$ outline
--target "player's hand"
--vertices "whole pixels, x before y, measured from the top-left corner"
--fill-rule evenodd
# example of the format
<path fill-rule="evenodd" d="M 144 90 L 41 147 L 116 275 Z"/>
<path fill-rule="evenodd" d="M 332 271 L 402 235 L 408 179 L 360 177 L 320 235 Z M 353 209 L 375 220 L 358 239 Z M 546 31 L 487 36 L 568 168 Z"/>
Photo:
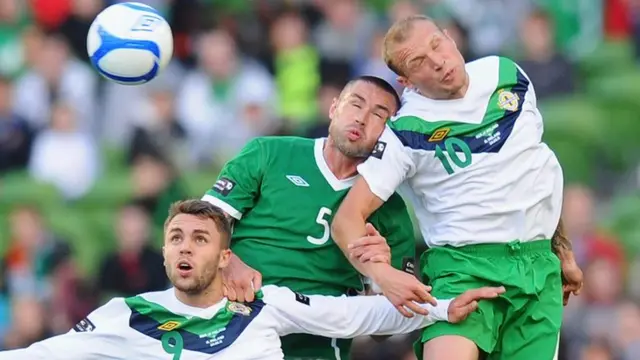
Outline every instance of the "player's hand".
<path fill-rule="evenodd" d="M 571 294 L 578 296 L 582 290 L 583 284 L 583 275 L 582 271 L 577 264 L 575 260 L 572 258 L 570 259 L 561 260 L 562 277 L 563 291 L 563 305 L 567 305 L 569 301 Z"/>
<path fill-rule="evenodd" d="M 234 254 L 232 254 L 228 266 L 222 269 L 223 282 L 224 288 L 224 294 L 230 301 L 245 302 L 253 302 L 255 293 L 262 287 L 262 275 L 258 272 L 247 265 Z"/>
<path fill-rule="evenodd" d="M 372 224 L 368 223 L 365 225 L 366 231 L 366 235 L 349 244 L 348 248 L 349 250 L 349 256 L 353 259 L 357 259 L 363 263 L 368 261 L 385 263 L 390 264 L 391 260 L 391 250 L 387 243 L 385 238 L 378 232 Z"/>
<path fill-rule="evenodd" d="M 396 309 L 406 317 L 411 318 L 414 314 L 427 315 L 428 311 L 419 305 L 429 303 L 436 307 L 437 303 L 430 293 L 431 287 L 423 284 L 413 275 L 407 273 L 393 268 L 385 264 L 384 270 L 378 272 L 373 280 L 379 286 L 383 293 L 396 308 Z"/>
<path fill-rule="evenodd" d="M 506 291 L 504 287 L 483 287 L 466 291 L 462 294 L 454 299 L 449 305 L 448 312 L 448 318 L 450 323 L 457 323 L 464 320 L 473 312 L 478 308 L 478 301 L 485 299 L 492 299 L 497 297 Z"/>

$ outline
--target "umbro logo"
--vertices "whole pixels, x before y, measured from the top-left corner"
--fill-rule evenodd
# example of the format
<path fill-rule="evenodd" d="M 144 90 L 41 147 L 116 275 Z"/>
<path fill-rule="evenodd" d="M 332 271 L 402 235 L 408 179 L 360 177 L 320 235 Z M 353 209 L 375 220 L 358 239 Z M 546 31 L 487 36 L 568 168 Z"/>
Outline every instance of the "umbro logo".
<path fill-rule="evenodd" d="M 294 185 L 301 187 L 308 187 L 310 186 L 304 179 L 299 176 L 295 175 L 286 175 L 286 178 L 291 181 Z"/>

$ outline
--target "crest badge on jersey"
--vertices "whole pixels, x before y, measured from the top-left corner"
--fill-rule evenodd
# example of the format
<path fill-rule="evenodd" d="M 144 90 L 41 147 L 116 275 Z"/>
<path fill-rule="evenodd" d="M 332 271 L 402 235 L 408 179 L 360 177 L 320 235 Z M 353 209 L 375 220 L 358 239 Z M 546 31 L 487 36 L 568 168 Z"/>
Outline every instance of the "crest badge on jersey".
<path fill-rule="evenodd" d="M 378 141 L 375 145 L 370 155 L 381 160 L 387 145 L 386 142 Z"/>
<path fill-rule="evenodd" d="M 238 314 L 245 316 L 249 316 L 251 313 L 251 308 L 243 304 L 235 302 L 229 302 L 227 306 L 227 309 L 232 312 Z"/>
<path fill-rule="evenodd" d="M 165 323 L 158 327 L 159 330 L 167 331 L 171 331 L 175 329 L 179 326 L 180 326 L 180 323 L 176 321 L 169 321 Z"/>
<path fill-rule="evenodd" d="M 519 106 L 519 100 L 520 100 L 518 95 L 506 90 L 501 90 L 498 95 L 498 104 L 499 108 L 513 112 L 517 111 Z"/>
<path fill-rule="evenodd" d="M 450 128 L 442 128 L 435 131 L 428 140 L 428 142 L 438 142 L 443 140 L 449 134 L 450 130 Z"/>

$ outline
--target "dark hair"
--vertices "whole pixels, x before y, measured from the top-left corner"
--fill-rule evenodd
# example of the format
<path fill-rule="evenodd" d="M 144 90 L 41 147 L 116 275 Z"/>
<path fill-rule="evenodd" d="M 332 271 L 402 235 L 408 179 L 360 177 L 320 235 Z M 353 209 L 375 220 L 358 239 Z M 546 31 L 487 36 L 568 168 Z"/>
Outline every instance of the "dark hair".
<path fill-rule="evenodd" d="M 170 207 L 168 216 L 164 224 L 165 232 L 168 225 L 173 218 L 180 214 L 192 215 L 202 219 L 211 219 L 216 225 L 217 230 L 220 232 L 221 238 L 221 244 L 222 248 L 228 248 L 231 236 L 231 225 L 224 211 L 208 202 L 196 199 L 189 199 L 191 200 L 186 200 L 174 202 Z"/>
<path fill-rule="evenodd" d="M 348 83 L 347 87 L 359 81 L 365 82 L 371 84 L 388 93 L 393 96 L 396 104 L 397 110 L 399 110 L 401 106 L 401 101 L 399 95 L 395 89 L 390 83 L 383 79 L 375 76 L 368 75 L 364 75 L 355 78 Z"/>

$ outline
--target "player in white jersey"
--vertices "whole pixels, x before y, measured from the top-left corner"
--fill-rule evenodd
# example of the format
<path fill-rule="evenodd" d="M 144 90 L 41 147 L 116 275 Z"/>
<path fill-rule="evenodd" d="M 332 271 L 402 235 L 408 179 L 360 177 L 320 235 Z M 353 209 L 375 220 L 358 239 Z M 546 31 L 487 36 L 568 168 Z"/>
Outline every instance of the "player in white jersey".
<path fill-rule="evenodd" d="M 279 337 L 293 333 L 308 333 L 328 337 L 343 338 L 374 334 L 383 335 L 410 332 L 438 321 L 460 322 L 476 309 L 480 299 L 496 298 L 505 288 L 489 287 L 472 290 L 452 300 L 441 300 L 438 306 L 424 305 L 430 314 L 406 319 L 395 310 L 392 304 L 383 296 L 332 297 L 315 295 L 305 296 L 283 287 L 265 286 L 257 293 L 254 301 L 249 303 L 230 302 L 224 298 L 222 279 L 218 272 L 228 264 L 231 253 L 229 249 L 230 225 L 222 210 L 205 201 L 189 200 L 174 204 L 165 223 L 163 252 L 167 274 L 174 287 L 168 290 L 143 294 L 129 298 L 116 298 L 93 312 L 69 332 L 34 344 L 25 349 L 0 352 L 0 360 L 56 360 L 101 360 L 105 359 L 138 360 L 203 360 L 207 359 L 246 360 L 254 359 L 269 360 L 283 358 Z"/>
<path fill-rule="evenodd" d="M 555 357 L 562 316 L 563 293 L 561 276 L 566 277 L 567 291 L 579 291 L 582 281 L 582 273 L 575 263 L 569 242 L 562 236 L 553 236 L 559 224 L 562 201 L 563 177 L 561 168 L 553 152 L 542 142 L 543 126 L 532 84 L 524 72 L 510 59 L 495 56 L 483 58 L 467 64 L 449 36 L 427 17 L 414 16 L 394 24 L 385 37 L 385 61 L 399 76 L 399 80 L 406 88 L 401 109 L 382 134 L 375 153 L 357 168 L 361 177 L 352 188 L 335 217 L 332 225 L 333 237 L 344 251 L 357 259 L 367 216 L 382 204 L 397 187 L 413 205 L 422 234 L 429 248 L 421 258 L 421 273 L 426 283 L 433 286 L 432 294 L 439 298 L 455 296 L 469 288 L 499 283 L 508 285 L 502 300 L 480 304 L 481 311 L 473 314 L 462 324 L 437 324 L 424 330 L 415 348 L 419 357 L 427 359 L 466 360 L 477 359 L 483 352 L 490 359 L 528 360 L 535 359 L 547 360 Z M 385 264 L 357 262 L 353 263 L 362 272 L 373 279 L 399 310 L 405 313 L 420 286 L 413 278 L 395 271 Z"/>

